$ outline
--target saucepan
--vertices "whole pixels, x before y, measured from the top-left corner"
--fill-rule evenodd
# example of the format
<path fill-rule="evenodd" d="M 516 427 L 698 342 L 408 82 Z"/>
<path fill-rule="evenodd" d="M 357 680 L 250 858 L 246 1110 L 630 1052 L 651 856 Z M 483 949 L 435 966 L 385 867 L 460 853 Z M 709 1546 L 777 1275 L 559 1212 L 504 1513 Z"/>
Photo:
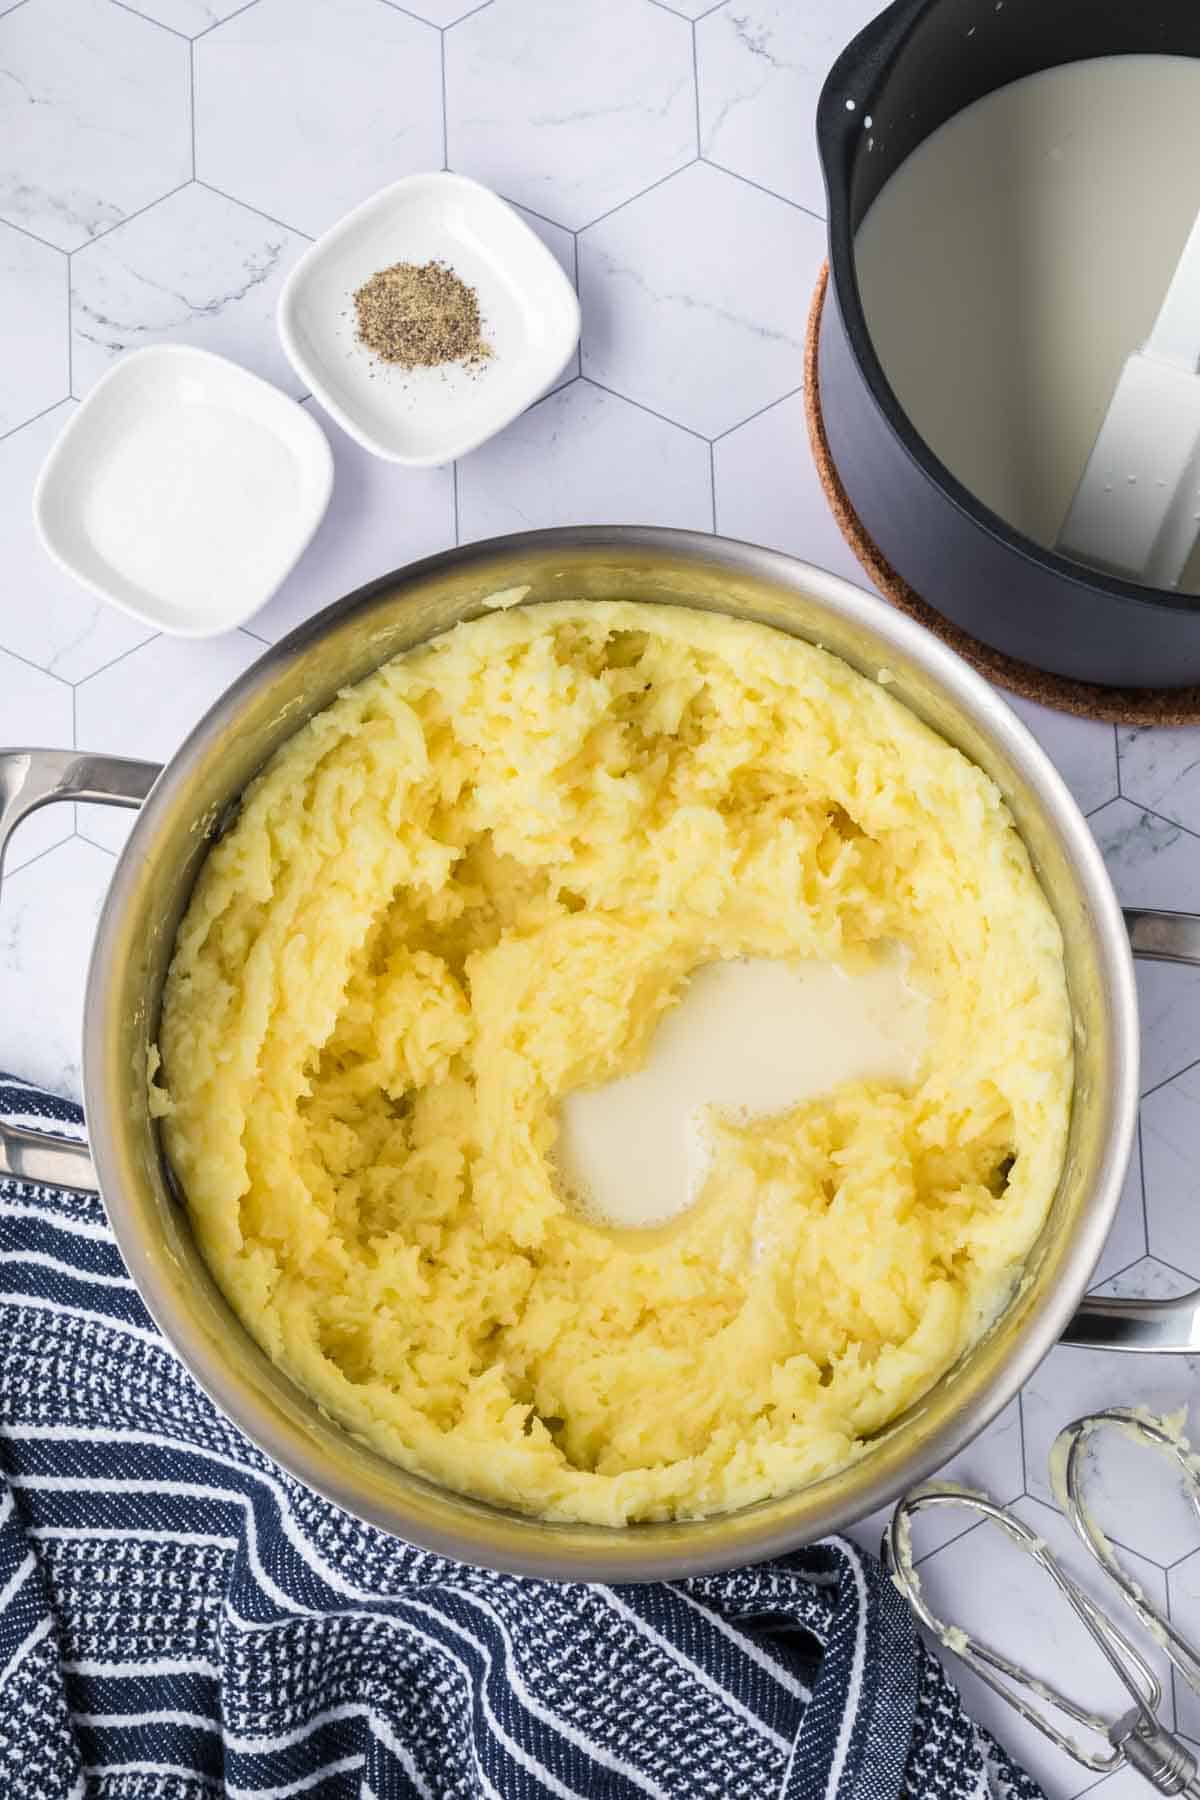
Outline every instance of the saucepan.
<path fill-rule="evenodd" d="M 1088 569 L 1016 530 L 971 493 L 922 438 L 888 380 L 867 325 L 855 252 L 857 230 L 886 182 L 937 128 L 981 98 L 1025 76 L 1077 60 L 1138 53 L 1200 57 L 1200 9 L 1190 0 L 935 0 L 895 0 L 849 44 L 831 71 L 820 98 L 816 130 L 828 195 L 829 285 L 819 324 L 820 410 L 833 462 L 858 519 L 893 569 L 929 604 L 986 645 L 1060 675 L 1108 686 L 1179 688 L 1200 683 L 1200 599 Z"/>
<path fill-rule="evenodd" d="M 273 648 L 216 703 L 165 767 L 71 751 L 12 750 L 0 754 L 0 843 L 27 812 L 55 800 L 99 801 L 141 808 L 102 911 L 86 988 L 83 1065 L 89 1152 L 26 1131 L 4 1133 L 0 1166 L 39 1182 L 100 1190 L 131 1276 L 166 1338 L 215 1403 L 277 1463 L 351 1513 L 413 1543 L 477 1564 L 547 1578 L 622 1581 L 678 1577 L 766 1558 L 849 1525 L 893 1500 L 964 1447 L 1012 1397 L 1058 1339 L 1143 1350 L 1200 1348 L 1200 1293 L 1164 1303 L 1083 1299 L 1114 1216 L 1131 1148 L 1138 1089 L 1138 1018 L 1130 948 L 1164 960 L 1200 963 L 1200 919 L 1176 914 L 1122 914 L 1088 827 L 1050 762 L 1001 698 L 935 637 L 850 583 L 784 555 L 699 534 L 617 527 L 536 532 L 459 549 L 384 577 L 328 609 Z M 822 645 L 873 677 L 887 667 L 895 695 L 991 775 L 1004 793 L 1062 929 L 1077 1035 L 1077 1068 L 1068 1158 L 1049 1217 L 1007 1306 L 990 1331 L 852 1466 L 791 1495 L 726 1516 L 615 1529 L 547 1523 L 446 1491 L 391 1464 L 330 1420 L 264 1356 L 219 1293 L 195 1245 L 148 1107 L 147 1062 L 175 931 L 205 853 L 231 817 L 247 782 L 281 743 L 349 682 L 516 591 L 530 605 L 564 597 L 635 599 L 750 618 Z"/>

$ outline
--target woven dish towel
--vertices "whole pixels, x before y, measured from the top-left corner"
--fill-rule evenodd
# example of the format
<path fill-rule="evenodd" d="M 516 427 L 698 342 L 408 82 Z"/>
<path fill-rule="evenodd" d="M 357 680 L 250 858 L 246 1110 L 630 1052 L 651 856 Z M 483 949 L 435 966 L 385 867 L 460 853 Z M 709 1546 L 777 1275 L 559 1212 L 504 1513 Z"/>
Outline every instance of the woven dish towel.
<path fill-rule="evenodd" d="M 764 1566 L 658 1586 L 556 1585 L 488 1574 L 417 1550 L 351 1518 L 278 1469 L 211 1406 L 157 1332 L 125 1271 L 98 1198 L 0 1179 L 0 1794 L 7 1800 L 214 1800 L 412 1800 L 473 1799 L 754 1800 L 1042 1800 L 1036 1788 L 966 1713 L 875 1561 L 837 1538 Z M 0 1075 L 0 1115 L 79 1136 L 80 1109 Z"/>

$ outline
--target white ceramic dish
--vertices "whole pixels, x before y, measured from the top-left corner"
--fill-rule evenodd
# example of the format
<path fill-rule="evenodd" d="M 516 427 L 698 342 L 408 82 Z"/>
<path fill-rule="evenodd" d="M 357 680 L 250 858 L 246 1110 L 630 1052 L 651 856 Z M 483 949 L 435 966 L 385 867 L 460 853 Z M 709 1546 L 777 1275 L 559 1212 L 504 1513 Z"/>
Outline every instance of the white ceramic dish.
<path fill-rule="evenodd" d="M 47 551 L 61 567 L 95 593 L 159 630 L 190 638 L 214 635 L 242 624 L 270 598 L 299 558 L 324 515 L 332 489 L 332 456 L 325 434 L 303 408 L 267 382 L 218 355 L 182 345 L 158 345 L 126 355 L 94 386 L 57 440 L 40 472 L 34 495 L 34 520 Z"/>
<path fill-rule="evenodd" d="M 551 385 L 573 353 L 579 338 L 580 316 L 576 293 L 553 256 L 511 207 L 481 184 L 460 175 L 437 173 L 407 177 L 378 192 L 335 225 L 308 250 L 292 270 L 278 302 L 278 325 L 285 351 L 301 379 L 341 427 L 370 452 L 396 462 L 422 467 L 451 461 L 497 433 Z M 407 371 L 383 361 L 357 341 L 353 294 L 372 274 L 397 262 L 445 261 L 478 294 L 485 338 L 494 354 L 476 370 L 455 365 Z"/>

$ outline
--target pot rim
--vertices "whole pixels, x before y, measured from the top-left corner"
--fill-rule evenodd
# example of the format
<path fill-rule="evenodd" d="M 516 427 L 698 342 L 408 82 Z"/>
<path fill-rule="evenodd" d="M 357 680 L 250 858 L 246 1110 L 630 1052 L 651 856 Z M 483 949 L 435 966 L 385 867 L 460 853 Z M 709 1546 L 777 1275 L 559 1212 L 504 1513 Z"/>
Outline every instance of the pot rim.
<path fill-rule="evenodd" d="M 1084 594 L 1099 593 L 1128 606 L 1173 614 L 1200 612 L 1200 595 L 1140 584 L 1074 561 L 1019 531 L 974 494 L 948 468 L 919 434 L 893 389 L 874 348 L 859 287 L 847 178 L 856 140 L 861 139 L 864 119 L 878 106 L 895 56 L 920 20 L 943 0 L 894 0 L 846 46 L 827 77 L 817 104 L 817 142 L 827 198 L 830 284 L 851 349 L 884 423 L 905 455 L 965 520 L 1019 559 L 1049 573 Z M 887 55 L 887 63 L 868 88 L 862 82 L 878 56 Z M 847 110 L 847 93 L 854 99 L 854 112 Z"/>
<path fill-rule="evenodd" d="M 280 1407 L 255 1409 L 197 1320 L 175 1304 L 161 1258 L 149 1252 L 117 1172 L 128 1161 L 120 1147 L 129 1091 L 113 1078 L 105 1053 L 117 1012 L 113 971 L 122 916 L 156 820 L 183 791 L 201 752 L 229 739 L 247 698 L 272 674 L 351 616 L 393 607 L 405 589 L 434 574 L 547 551 L 642 553 L 753 578 L 823 605 L 871 635 L 884 652 L 902 656 L 1009 759 L 1062 844 L 1085 905 L 1111 1021 L 1113 1053 L 1108 1116 L 1096 1181 L 1063 1251 L 1058 1278 L 968 1407 L 957 1408 L 904 1463 L 904 1489 L 925 1478 L 965 1447 L 1013 1397 L 1057 1342 L 1083 1295 L 1115 1215 L 1132 1147 L 1138 1088 L 1138 1014 L 1131 953 L 1121 911 L 1100 852 L 1076 803 L 1044 751 L 1002 697 L 933 634 L 850 582 L 781 552 L 697 532 L 662 527 L 564 527 L 500 537 L 440 553 L 377 579 L 323 610 L 270 648 L 221 695 L 165 765 L 120 856 L 104 903 L 89 966 L 84 1009 L 83 1088 L 93 1160 L 112 1229 L 139 1293 L 170 1346 L 222 1414 L 272 1460 L 343 1511 L 439 1555 L 516 1574 L 561 1580 L 632 1581 L 675 1579 L 768 1559 L 850 1525 L 898 1497 L 896 1476 L 870 1472 L 869 1457 L 853 1503 L 810 1507 L 821 1481 L 779 1500 L 697 1521 L 615 1527 L 564 1526 L 486 1506 L 402 1472 L 409 1487 L 432 1495 L 451 1517 L 408 1516 L 404 1491 L 391 1498 L 364 1493 L 364 1483 L 338 1479 L 315 1444 Z M 810 1515 L 791 1526 L 778 1509 L 806 1496 Z M 466 1521 L 485 1515 L 502 1542 Z"/>

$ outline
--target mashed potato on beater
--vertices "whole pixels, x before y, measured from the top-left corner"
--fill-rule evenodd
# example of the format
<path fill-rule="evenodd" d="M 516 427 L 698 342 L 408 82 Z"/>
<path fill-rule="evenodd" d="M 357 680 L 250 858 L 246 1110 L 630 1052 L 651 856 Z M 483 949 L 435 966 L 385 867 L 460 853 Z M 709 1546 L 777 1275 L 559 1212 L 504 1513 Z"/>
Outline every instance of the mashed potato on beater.
<path fill-rule="evenodd" d="M 993 783 L 888 694 L 821 650 L 764 627 L 689 610 L 627 603 L 566 602 L 493 613 L 391 662 L 312 719 L 249 786 L 237 820 L 208 856 L 180 932 L 164 1001 L 157 1108 L 205 1257 L 237 1312 L 271 1357 L 336 1418 L 397 1462 L 455 1488 L 553 1518 L 607 1523 L 703 1515 L 784 1493 L 848 1463 L 973 1342 L 1008 1292 L 1047 1212 L 1065 1152 L 1072 1036 L 1058 929 Z M 728 956 L 830 958 L 849 968 L 896 940 L 911 951 L 910 981 L 931 999 L 929 1048 L 916 1084 L 852 1083 L 768 1120 L 717 1123 L 710 1176 L 696 1206 L 661 1231 L 621 1231 L 592 1224 L 564 1201 L 553 1166 L 560 1097 L 634 1069 L 697 966 Z"/>

